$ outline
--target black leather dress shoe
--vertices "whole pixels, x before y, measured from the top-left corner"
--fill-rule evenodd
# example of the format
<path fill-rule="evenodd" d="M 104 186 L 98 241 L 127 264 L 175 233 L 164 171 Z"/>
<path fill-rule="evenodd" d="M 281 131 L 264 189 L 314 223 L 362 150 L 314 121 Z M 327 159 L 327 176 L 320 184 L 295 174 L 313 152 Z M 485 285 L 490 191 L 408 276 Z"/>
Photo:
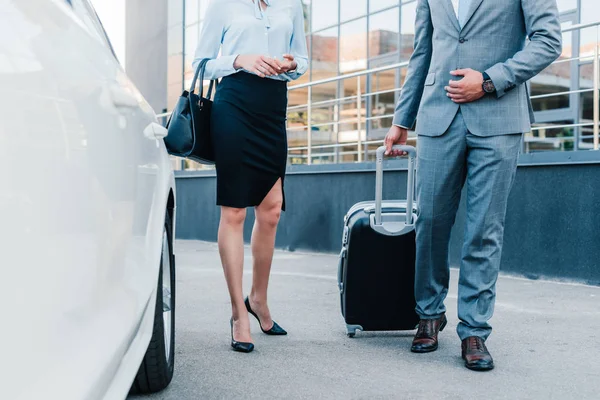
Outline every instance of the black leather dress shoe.
<path fill-rule="evenodd" d="M 247 309 L 248 312 L 256 318 L 259 323 L 262 332 L 268 335 L 287 335 L 287 332 L 274 321 L 273 322 L 273 326 L 268 330 L 264 330 L 262 326 L 261 322 L 258 316 L 252 309 L 249 302 L 249 298 L 247 296 L 245 300 L 245 305 Z"/>
<path fill-rule="evenodd" d="M 444 330 L 447 323 L 447 320 L 445 314 L 437 319 L 424 319 L 420 320 L 417 332 L 412 344 L 411 351 L 417 353 L 425 353 L 437 350 L 438 346 L 438 333 Z"/>
<path fill-rule="evenodd" d="M 465 361 L 465 365 L 468 369 L 476 371 L 488 371 L 494 369 L 494 363 L 491 355 L 486 347 L 484 339 L 475 336 L 471 336 L 462 341 L 462 357 Z"/>

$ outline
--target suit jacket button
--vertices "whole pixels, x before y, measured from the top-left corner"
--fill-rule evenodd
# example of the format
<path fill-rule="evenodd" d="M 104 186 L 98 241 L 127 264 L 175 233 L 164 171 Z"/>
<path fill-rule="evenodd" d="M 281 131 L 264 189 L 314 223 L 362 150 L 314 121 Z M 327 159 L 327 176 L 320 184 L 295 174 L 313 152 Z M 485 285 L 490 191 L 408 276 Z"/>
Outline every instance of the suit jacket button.
<path fill-rule="evenodd" d="M 459 39 L 459 43 L 461 43 L 461 44 L 465 42 L 466 41 L 464 37 L 460 37 Z"/>

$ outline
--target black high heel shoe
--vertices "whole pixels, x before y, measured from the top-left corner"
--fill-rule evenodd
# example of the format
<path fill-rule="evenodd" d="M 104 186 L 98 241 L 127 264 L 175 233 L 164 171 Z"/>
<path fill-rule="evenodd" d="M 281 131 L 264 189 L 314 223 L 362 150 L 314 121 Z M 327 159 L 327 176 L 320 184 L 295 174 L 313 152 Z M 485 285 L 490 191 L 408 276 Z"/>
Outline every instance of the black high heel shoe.
<path fill-rule="evenodd" d="M 249 302 L 249 298 L 247 297 L 246 296 L 245 303 L 248 312 L 256 318 L 259 323 L 262 332 L 268 335 L 276 335 L 274 336 L 283 335 L 287 335 L 287 332 L 274 321 L 273 322 L 273 327 L 267 331 L 263 329 L 262 324 L 258 316 L 252 309 Z"/>
<path fill-rule="evenodd" d="M 230 319 L 231 333 L 231 346 L 233 350 L 238 352 L 249 353 L 253 351 L 254 349 L 254 345 L 253 343 L 243 342 L 239 342 L 234 339 L 233 332 L 233 318 Z"/>

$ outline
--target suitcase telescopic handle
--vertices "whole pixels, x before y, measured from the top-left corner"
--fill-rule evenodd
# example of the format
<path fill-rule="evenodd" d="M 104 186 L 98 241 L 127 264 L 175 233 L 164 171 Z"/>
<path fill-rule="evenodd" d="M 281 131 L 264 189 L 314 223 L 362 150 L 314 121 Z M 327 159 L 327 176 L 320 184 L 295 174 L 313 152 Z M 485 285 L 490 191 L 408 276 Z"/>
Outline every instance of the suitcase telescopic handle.
<path fill-rule="evenodd" d="M 406 226 L 413 226 L 413 204 L 414 192 L 415 170 L 416 149 L 412 146 L 404 145 L 395 145 L 392 149 L 403 151 L 408 153 L 408 168 L 407 191 Z M 380 146 L 376 152 L 376 182 L 375 205 L 375 226 L 383 228 L 382 217 L 383 176 L 383 161 L 386 149 L 386 146 Z"/>

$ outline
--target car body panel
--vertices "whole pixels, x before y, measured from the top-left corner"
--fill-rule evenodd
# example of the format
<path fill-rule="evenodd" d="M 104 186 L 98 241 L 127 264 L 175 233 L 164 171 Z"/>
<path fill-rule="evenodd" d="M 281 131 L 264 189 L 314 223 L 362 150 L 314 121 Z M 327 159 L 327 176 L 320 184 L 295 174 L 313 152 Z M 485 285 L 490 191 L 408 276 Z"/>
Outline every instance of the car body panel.
<path fill-rule="evenodd" d="M 2 225 L 0 236 L 4 257 L 5 283 L 2 298 L 9 309 L 6 321 L 11 326 L 0 334 L 8 349 L 3 363 L 11 368 L 1 376 L 11 378 L 0 386 L 0 398 L 22 399 L 41 398 L 81 399 L 125 398 L 151 337 L 164 220 L 168 199 L 175 186 L 171 165 L 162 140 L 150 139 L 142 134 L 147 125 L 156 121 L 155 114 L 125 74 L 100 34 L 64 0 L 5 0 L 0 3 L 3 24 L 0 28 L 0 214 Z"/>

